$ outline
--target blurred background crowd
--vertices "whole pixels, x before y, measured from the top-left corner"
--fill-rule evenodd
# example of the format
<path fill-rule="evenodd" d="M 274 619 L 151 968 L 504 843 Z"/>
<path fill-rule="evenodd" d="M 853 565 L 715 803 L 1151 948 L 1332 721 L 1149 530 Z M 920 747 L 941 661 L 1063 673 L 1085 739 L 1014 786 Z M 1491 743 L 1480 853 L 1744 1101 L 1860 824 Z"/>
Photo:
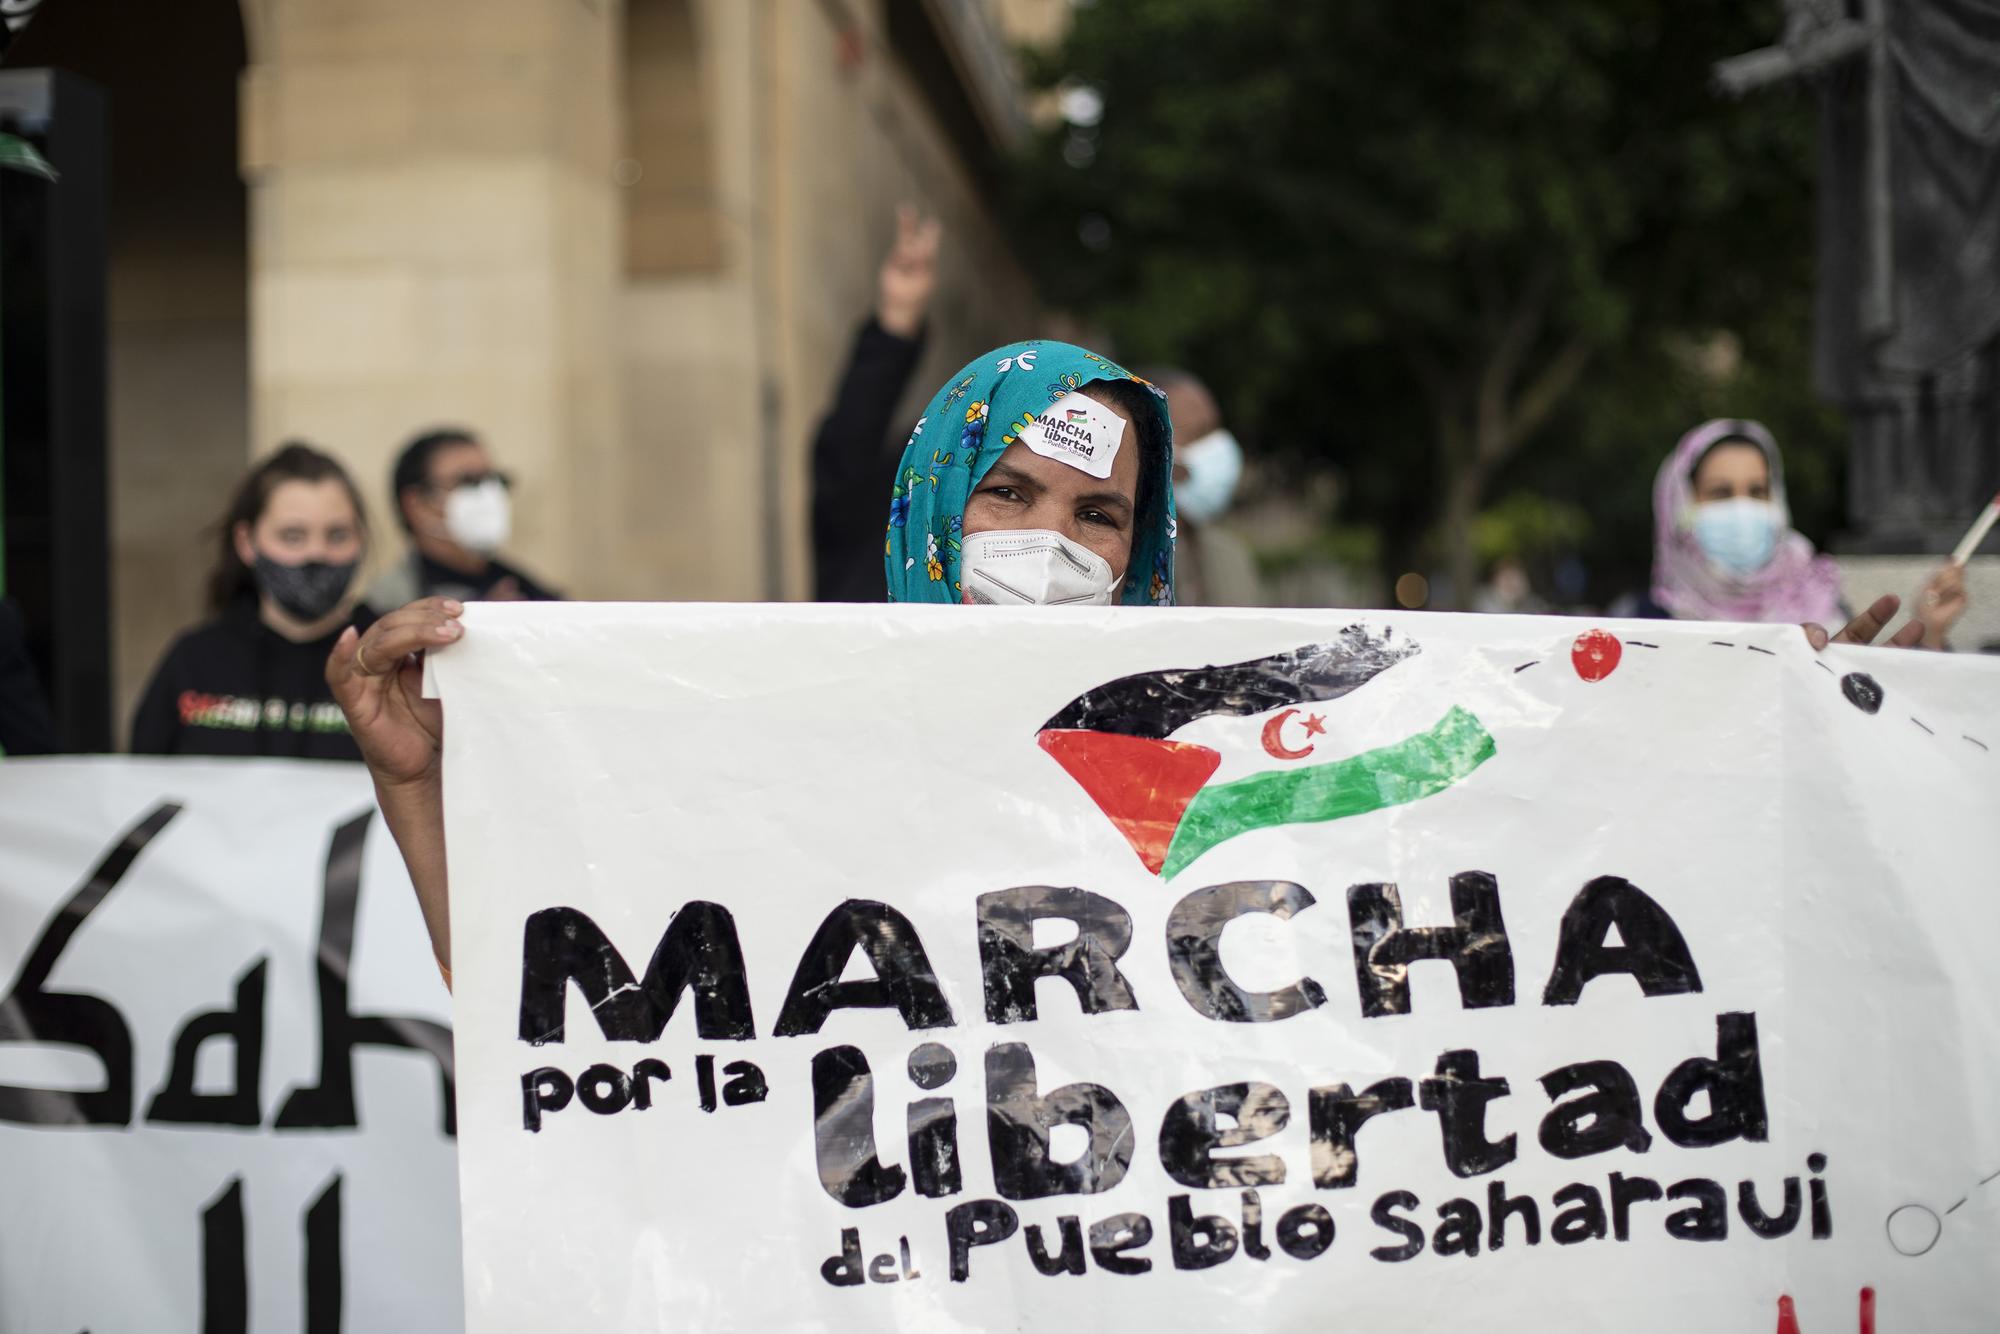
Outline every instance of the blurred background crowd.
<path fill-rule="evenodd" d="M 0 604 L 0 749 L 352 755 L 317 673 L 340 628 L 418 596 L 878 600 L 893 469 L 929 387 L 982 348 L 1039 335 L 1097 346 L 1166 389 L 1175 425 L 1181 602 L 1833 621 L 1887 591 L 1903 595 L 1932 648 L 2000 646 L 2000 555 L 1948 560 L 2000 480 L 2000 28 L 1984 0 L 1567 0 L 1552 4 L 1304 4 L 1283 0 L 834 0 L 16 0 L 0 83 L 0 129 L 27 145 L 30 170 L 0 170 L 0 415 L 7 601 Z"/>

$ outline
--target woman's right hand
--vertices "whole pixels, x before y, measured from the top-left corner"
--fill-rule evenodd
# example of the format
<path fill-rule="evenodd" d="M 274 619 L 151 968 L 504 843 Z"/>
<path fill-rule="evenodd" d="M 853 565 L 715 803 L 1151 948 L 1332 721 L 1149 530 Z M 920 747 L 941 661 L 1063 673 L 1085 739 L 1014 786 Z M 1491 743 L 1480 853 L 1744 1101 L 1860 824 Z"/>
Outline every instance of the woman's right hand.
<path fill-rule="evenodd" d="M 1823 649 L 1830 644 L 1872 645 L 1882 630 L 1895 616 L 1900 607 L 1900 598 L 1894 594 L 1885 594 L 1852 619 L 1838 632 L 1830 636 L 1826 628 L 1814 623 L 1806 623 L 1801 627 L 1815 652 Z M 1924 626 L 1913 619 L 1898 630 L 1883 646 L 1901 648 L 1920 648 L 1924 637 Z"/>
<path fill-rule="evenodd" d="M 377 620 L 363 635 L 350 628 L 338 639 L 326 665 L 326 679 L 377 784 L 396 786 L 437 782 L 441 753 L 442 714 L 438 701 L 422 698 L 422 654 L 445 646 L 461 638 L 463 605 L 454 599 L 426 598 L 409 604 Z"/>

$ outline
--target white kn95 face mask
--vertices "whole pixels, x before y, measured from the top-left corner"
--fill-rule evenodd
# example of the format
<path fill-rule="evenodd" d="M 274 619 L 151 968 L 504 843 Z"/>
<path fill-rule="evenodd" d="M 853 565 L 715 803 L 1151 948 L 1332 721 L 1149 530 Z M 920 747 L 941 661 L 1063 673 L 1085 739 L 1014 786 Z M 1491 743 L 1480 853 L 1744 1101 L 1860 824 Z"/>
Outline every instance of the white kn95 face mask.
<path fill-rule="evenodd" d="M 1001 530 L 974 534 L 963 538 L 961 552 L 961 583 L 965 603 L 994 605 L 1108 605 L 1114 601 L 1120 582 L 1104 558 L 1058 533 L 1046 530 Z"/>

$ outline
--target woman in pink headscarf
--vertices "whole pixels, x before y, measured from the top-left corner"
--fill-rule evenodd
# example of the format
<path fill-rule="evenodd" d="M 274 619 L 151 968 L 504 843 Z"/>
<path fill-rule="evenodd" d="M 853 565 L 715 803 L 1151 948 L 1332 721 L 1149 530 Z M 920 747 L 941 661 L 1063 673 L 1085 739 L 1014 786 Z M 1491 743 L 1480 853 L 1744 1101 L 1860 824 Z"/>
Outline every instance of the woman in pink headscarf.
<path fill-rule="evenodd" d="M 1680 619 L 1837 625 L 1846 620 L 1836 564 L 1790 526 L 1780 452 L 1768 429 L 1755 421 L 1717 418 L 1684 434 L 1658 473 L 1654 489 L 1655 553 L 1650 598 L 1642 602 L 1639 615 Z M 1913 623 L 1928 646 L 1938 647 L 1965 604 L 1961 569 L 1947 564 L 1927 586 Z M 1875 633 L 1895 611 L 1893 604 L 1884 614 L 1879 602 L 1855 622 L 1873 620 Z M 1916 629 L 1898 634 L 1897 643 L 1915 643 Z"/>

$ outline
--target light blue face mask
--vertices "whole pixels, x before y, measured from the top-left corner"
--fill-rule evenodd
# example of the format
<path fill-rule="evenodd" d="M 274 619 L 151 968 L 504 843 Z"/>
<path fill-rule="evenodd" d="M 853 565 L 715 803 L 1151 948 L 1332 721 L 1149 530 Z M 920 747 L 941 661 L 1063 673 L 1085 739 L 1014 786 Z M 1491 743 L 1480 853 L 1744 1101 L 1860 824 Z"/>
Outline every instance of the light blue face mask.
<path fill-rule="evenodd" d="M 1775 507 L 1770 502 L 1749 497 L 1700 503 L 1693 513 L 1692 532 L 1697 544 L 1711 563 L 1738 576 L 1749 576 L 1767 565 L 1774 554 L 1778 532 L 1778 519 Z"/>
<path fill-rule="evenodd" d="M 1177 509 L 1182 516 L 1198 524 L 1218 519 L 1229 507 L 1242 472 L 1243 458 L 1239 443 L 1228 430 L 1217 429 L 1191 442 L 1175 447 L 1175 463 L 1188 472 L 1186 479 L 1176 478 L 1173 488 Z"/>

